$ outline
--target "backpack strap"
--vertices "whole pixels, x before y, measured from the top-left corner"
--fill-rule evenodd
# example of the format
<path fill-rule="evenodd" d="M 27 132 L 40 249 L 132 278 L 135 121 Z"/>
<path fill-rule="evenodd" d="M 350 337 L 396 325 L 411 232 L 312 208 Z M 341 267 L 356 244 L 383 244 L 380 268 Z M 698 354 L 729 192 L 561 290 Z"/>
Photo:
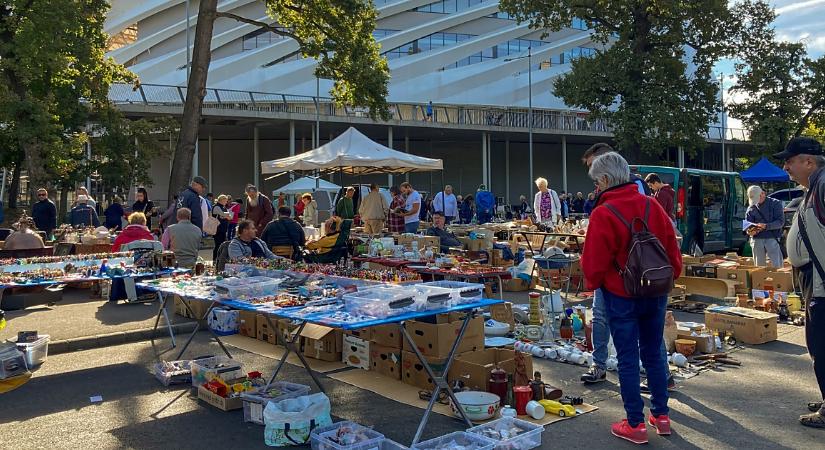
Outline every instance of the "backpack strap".
<path fill-rule="evenodd" d="M 604 206 L 605 206 L 626 226 L 629 228 L 632 234 L 632 224 L 627 221 L 618 211 L 617 209 L 610 204 L 605 202 Z"/>

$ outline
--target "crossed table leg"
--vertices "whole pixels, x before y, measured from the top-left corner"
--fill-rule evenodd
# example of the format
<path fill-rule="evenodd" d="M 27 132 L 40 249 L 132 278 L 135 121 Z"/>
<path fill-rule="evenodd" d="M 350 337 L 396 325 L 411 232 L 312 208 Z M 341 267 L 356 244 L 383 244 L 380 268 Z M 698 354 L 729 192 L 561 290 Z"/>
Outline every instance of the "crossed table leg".
<path fill-rule="evenodd" d="M 285 333 L 282 335 L 285 351 L 263 391 L 267 391 L 286 362 L 290 353 L 293 352 L 297 355 L 304 367 L 309 374 L 320 391 L 325 393 L 324 389 L 317 377 L 315 373 L 310 367 L 304 356 L 296 346 L 296 342 L 300 342 L 300 336 L 302 331 L 307 323 L 304 320 L 294 332 L 290 333 Z M 270 330 L 276 329 L 269 314 L 264 314 Z"/>

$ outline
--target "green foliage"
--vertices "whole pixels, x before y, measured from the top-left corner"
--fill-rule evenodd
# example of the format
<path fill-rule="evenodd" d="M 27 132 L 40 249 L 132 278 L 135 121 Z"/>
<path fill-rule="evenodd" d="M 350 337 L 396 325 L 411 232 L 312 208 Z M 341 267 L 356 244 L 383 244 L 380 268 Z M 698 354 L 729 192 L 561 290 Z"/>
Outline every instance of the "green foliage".
<path fill-rule="evenodd" d="M 679 146 L 692 150 L 706 147 L 705 132 L 718 111 L 717 86 L 712 74 L 712 66 L 730 51 L 726 43 L 733 32 L 735 22 L 726 0 L 682 1 L 625 0 L 619 1 L 589 0 L 561 0 L 552 2 L 537 0 L 501 0 L 502 9 L 514 15 L 519 21 L 528 21 L 533 28 L 554 32 L 569 26 L 573 18 L 581 18 L 593 32 L 592 41 L 603 46 L 592 58 L 581 58 L 573 62 L 571 71 L 557 79 L 554 85 L 555 93 L 569 106 L 590 110 L 592 118 L 605 118 L 612 124 L 619 148 L 630 153 L 631 159 L 643 152 L 658 155 L 666 148 Z"/>
<path fill-rule="evenodd" d="M 105 0 L 8 0 L 0 9 L 0 122 L 12 143 L 10 151 L 23 152 L 32 190 L 53 180 L 64 186 L 84 177 L 87 169 L 82 163 L 83 145 L 87 138 L 84 128 L 90 113 L 106 104 L 109 85 L 115 81 L 129 81 L 133 78 L 126 70 L 104 55 L 107 38 L 102 26 L 110 3 Z M 20 153 L 0 157 L 20 160 Z"/>

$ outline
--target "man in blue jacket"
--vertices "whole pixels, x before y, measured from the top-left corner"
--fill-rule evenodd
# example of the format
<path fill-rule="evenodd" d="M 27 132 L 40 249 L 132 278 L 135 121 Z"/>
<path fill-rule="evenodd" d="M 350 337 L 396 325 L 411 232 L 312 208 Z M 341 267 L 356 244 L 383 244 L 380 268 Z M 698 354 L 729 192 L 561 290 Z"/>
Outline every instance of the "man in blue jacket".
<path fill-rule="evenodd" d="M 88 205 L 88 197 L 82 194 L 77 196 L 77 204 L 70 212 L 70 222 L 73 227 L 85 227 L 89 226 L 98 227 L 101 225 L 96 211 Z"/>
<path fill-rule="evenodd" d="M 38 230 L 44 231 L 49 238 L 51 236 L 53 231 L 56 227 L 57 212 L 55 204 L 48 198 L 48 191 L 44 188 L 40 188 L 37 192 L 38 201 L 32 206 L 32 217 Z"/>
<path fill-rule="evenodd" d="M 204 178 L 196 175 L 192 180 L 191 185 L 181 192 L 178 198 L 177 209 L 186 208 L 192 212 L 190 222 L 202 230 L 204 219 L 201 207 L 201 197 L 206 191 L 208 184 Z"/>
<path fill-rule="evenodd" d="M 784 214 L 782 202 L 776 199 L 767 197 L 765 192 L 759 186 L 753 185 L 748 188 L 747 193 L 750 205 L 746 213 L 746 220 L 754 224 L 745 231 L 751 238 L 751 244 L 755 266 L 767 266 L 766 255 L 770 262 L 771 267 L 778 268 L 783 267 L 783 256 L 780 244 L 784 222 Z"/>

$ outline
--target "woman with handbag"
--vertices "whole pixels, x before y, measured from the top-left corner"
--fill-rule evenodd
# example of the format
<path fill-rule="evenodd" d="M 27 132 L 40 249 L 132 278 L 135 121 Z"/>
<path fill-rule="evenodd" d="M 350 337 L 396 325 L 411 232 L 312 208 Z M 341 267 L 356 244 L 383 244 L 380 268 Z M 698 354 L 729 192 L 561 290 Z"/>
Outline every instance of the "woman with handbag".
<path fill-rule="evenodd" d="M 213 252 L 213 262 L 216 258 L 218 249 L 223 242 L 227 240 L 227 234 L 229 226 L 229 222 L 233 215 L 227 208 L 228 196 L 221 194 L 218 197 L 212 209 L 211 213 L 214 218 L 218 220 L 218 225 L 215 233 L 213 237 L 215 242 Z"/>
<path fill-rule="evenodd" d="M 148 197 L 148 191 L 143 187 L 137 188 L 136 199 L 132 206 L 132 212 L 138 212 L 143 213 L 146 218 L 146 226 L 150 231 L 152 228 L 152 221 L 151 217 L 157 215 L 156 209 L 154 204 Z"/>

